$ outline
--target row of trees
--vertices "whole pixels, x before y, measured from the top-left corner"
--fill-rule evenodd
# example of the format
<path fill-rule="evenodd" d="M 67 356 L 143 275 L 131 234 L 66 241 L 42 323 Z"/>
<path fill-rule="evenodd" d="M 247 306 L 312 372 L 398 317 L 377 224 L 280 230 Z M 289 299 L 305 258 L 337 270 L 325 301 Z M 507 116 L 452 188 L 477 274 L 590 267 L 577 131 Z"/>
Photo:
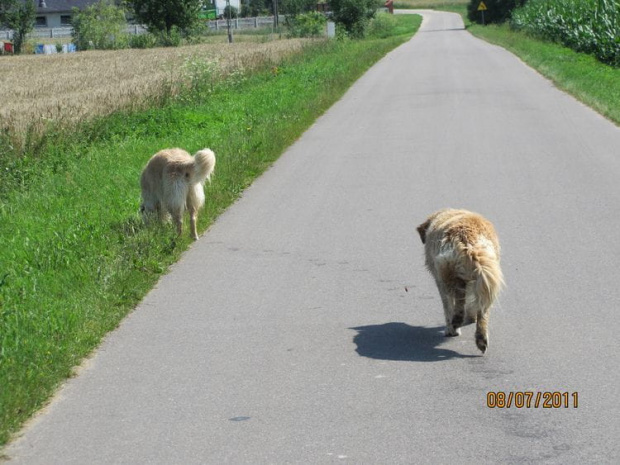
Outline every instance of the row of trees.
<path fill-rule="evenodd" d="M 75 9 L 72 20 L 78 47 L 84 49 L 91 45 L 96 48 L 111 48 L 107 42 L 115 41 L 122 36 L 120 25 L 124 24 L 126 12 L 130 12 L 138 23 L 144 24 L 155 37 L 164 38 L 163 45 L 174 45 L 176 36 L 190 36 L 196 32 L 202 20 L 201 13 L 205 5 L 205 0 L 102 0 L 82 11 Z M 349 35 L 362 38 L 371 19 L 383 0 L 327 0 L 334 21 Z M 276 11 L 287 16 L 287 23 L 294 27 L 298 19 L 300 24 L 316 23 L 316 16 L 317 0 L 242 0 L 242 13 L 249 15 L 259 15 Z M 27 34 L 33 30 L 36 15 L 34 1 L 12 0 L 0 0 L 0 26 L 4 25 L 14 31 L 14 51 L 19 54 Z"/>
<path fill-rule="evenodd" d="M 481 0 L 470 0 L 470 1 L 467 7 L 468 17 L 472 22 L 482 23 L 484 18 L 484 23 L 502 23 L 510 19 L 511 14 L 513 10 L 524 5 L 528 0 L 484 0 L 483 2 L 486 9 L 484 12 L 480 11 Z"/>

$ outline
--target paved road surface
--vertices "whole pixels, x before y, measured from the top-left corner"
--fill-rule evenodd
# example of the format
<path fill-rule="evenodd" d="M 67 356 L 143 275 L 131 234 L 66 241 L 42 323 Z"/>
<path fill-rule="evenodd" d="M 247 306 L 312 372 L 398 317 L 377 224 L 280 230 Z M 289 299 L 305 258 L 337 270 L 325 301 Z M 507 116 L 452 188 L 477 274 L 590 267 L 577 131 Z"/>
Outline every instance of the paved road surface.
<path fill-rule="evenodd" d="M 50 406 L 5 453 L 17 464 L 446 464 L 537 463 L 560 464 L 620 464 L 618 235 L 620 230 L 620 129 L 566 95 L 506 51 L 471 37 L 456 14 L 427 12 L 421 32 L 376 65 L 225 213 L 108 339 L 78 377 L 70 381 Z M 490 350 L 482 357 L 474 345 L 472 325 L 458 338 L 443 338 L 441 302 L 423 265 L 422 248 L 414 229 L 431 211 L 447 205 L 481 211 L 496 223 L 503 245 L 503 266 L 508 286 L 492 316 Z M 578 408 L 549 409 L 487 409 L 488 391 L 578 392 Z"/>

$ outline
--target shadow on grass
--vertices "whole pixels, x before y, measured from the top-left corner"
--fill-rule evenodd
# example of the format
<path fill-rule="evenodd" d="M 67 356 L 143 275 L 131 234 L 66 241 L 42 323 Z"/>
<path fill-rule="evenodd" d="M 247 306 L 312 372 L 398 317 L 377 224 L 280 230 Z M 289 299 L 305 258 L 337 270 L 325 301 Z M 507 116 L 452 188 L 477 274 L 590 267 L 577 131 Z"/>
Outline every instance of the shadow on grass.
<path fill-rule="evenodd" d="M 421 362 L 435 362 L 458 358 L 479 358 L 475 355 L 463 355 L 449 349 L 443 349 L 439 347 L 446 339 L 443 330 L 443 326 L 433 327 L 410 326 L 404 323 L 391 322 L 386 324 L 365 326 L 350 328 L 358 332 L 353 341 L 357 346 L 356 351 L 360 356 L 382 360 Z"/>

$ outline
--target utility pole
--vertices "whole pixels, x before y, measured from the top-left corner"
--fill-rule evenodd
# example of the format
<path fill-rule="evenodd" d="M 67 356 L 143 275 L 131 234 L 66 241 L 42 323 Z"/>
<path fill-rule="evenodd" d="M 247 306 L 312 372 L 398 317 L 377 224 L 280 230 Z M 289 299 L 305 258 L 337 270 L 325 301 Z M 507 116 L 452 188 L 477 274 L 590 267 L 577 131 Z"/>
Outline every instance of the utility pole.
<path fill-rule="evenodd" d="M 273 1 L 273 5 L 274 23 L 274 28 L 277 29 L 279 25 L 278 10 L 278 0 L 271 0 Z"/>
<path fill-rule="evenodd" d="M 226 0 L 227 10 L 228 10 L 227 21 L 228 41 L 228 43 L 232 43 L 233 39 L 231 31 L 231 15 L 232 9 L 230 5 L 230 0 Z"/>

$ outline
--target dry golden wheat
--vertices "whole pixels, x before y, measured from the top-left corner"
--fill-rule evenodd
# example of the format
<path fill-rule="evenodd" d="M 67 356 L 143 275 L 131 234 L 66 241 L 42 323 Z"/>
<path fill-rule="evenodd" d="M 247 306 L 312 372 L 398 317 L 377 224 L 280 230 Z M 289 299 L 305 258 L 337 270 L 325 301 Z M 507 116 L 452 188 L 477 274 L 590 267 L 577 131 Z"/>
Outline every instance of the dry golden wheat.
<path fill-rule="evenodd" d="M 155 98 L 183 85 L 188 78 L 188 64 L 207 64 L 215 67 L 218 75 L 225 75 L 237 69 L 253 69 L 264 63 L 277 63 L 284 57 L 300 51 L 305 41 L 300 39 L 293 39 L 259 43 L 208 44 L 193 45 L 176 48 L 161 48 L 141 50 L 95 51 L 64 55 L 3 57 L 0 61 L 0 129 L 11 133 L 12 137 L 22 138 L 27 130 L 38 132 L 38 128 L 44 128 L 47 121 L 69 124 L 96 116 L 105 115 L 121 109 L 143 108 Z"/>

